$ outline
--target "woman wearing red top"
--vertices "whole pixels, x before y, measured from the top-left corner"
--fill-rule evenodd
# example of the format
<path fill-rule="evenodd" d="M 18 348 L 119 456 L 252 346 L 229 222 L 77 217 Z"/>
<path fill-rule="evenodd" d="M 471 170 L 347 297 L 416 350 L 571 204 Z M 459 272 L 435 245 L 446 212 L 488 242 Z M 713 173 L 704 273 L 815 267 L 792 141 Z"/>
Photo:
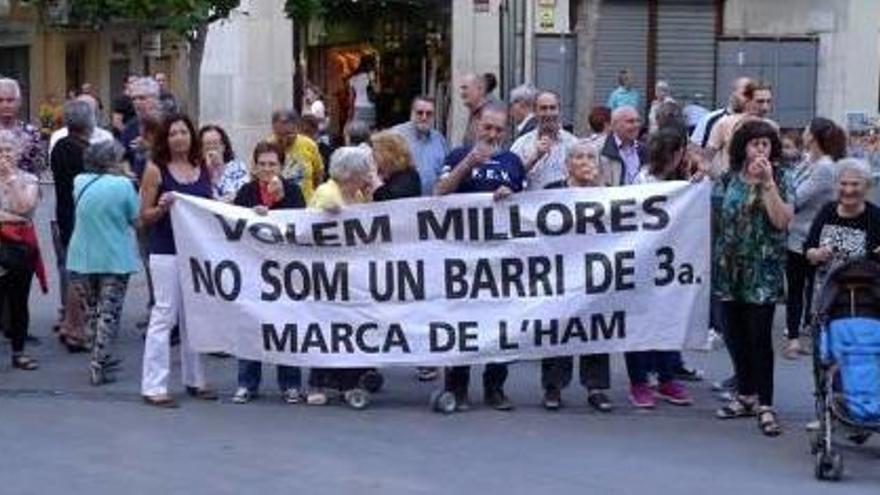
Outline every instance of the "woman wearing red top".
<path fill-rule="evenodd" d="M 263 141 L 257 144 L 253 152 L 252 180 L 239 189 L 233 202 L 235 205 L 254 208 L 258 214 L 265 215 L 269 209 L 288 209 L 305 208 L 305 203 L 301 190 L 292 180 L 281 179 L 282 165 L 284 161 L 284 151 L 279 145 Z M 238 361 L 238 387 L 233 397 L 233 402 L 241 404 L 246 403 L 257 396 L 261 378 L 262 362 L 242 359 Z M 280 365 L 277 368 L 277 380 L 284 401 L 289 404 L 300 402 L 301 374 L 300 368 Z"/>

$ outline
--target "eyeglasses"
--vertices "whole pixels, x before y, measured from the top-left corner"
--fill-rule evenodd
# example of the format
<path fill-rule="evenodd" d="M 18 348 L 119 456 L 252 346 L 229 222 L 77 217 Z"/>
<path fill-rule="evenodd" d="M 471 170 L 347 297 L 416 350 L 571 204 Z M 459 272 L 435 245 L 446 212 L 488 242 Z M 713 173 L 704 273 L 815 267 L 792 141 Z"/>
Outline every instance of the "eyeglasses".
<path fill-rule="evenodd" d="M 414 113 L 419 116 L 431 116 L 435 113 L 433 111 L 423 110 L 418 110 L 414 111 Z"/>

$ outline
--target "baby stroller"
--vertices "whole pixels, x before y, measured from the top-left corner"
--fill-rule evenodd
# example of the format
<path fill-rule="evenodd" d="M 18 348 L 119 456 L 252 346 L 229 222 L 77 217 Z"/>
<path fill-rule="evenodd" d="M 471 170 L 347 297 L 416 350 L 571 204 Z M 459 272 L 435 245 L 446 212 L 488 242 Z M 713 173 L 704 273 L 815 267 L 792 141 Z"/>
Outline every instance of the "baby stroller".
<path fill-rule="evenodd" d="M 816 316 L 813 323 L 814 367 L 816 410 L 820 427 L 811 438 L 812 453 L 815 457 L 815 476 L 821 480 L 839 480 L 843 472 L 842 458 L 834 443 L 835 427 L 841 428 L 852 443 L 859 445 L 865 443 L 873 433 L 880 433 L 880 264 L 865 260 L 857 260 L 846 263 L 830 272 L 817 298 Z"/>

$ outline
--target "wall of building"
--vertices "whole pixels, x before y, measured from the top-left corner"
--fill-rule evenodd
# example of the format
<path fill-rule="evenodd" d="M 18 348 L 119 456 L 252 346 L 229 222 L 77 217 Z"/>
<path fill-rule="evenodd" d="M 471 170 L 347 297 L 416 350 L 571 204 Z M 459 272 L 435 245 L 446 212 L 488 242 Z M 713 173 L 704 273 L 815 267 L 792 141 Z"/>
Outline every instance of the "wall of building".
<path fill-rule="evenodd" d="M 209 32 L 201 73 L 201 102 L 200 115 L 202 123 L 216 123 L 222 125 L 229 133 L 237 154 L 246 159 L 256 143 L 270 132 L 270 118 L 273 110 L 292 107 L 293 81 L 292 22 L 283 15 L 283 0 L 245 0 L 229 21 L 212 25 Z"/>
<path fill-rule="evenodd" d="M 845 123 L 846 112 L 864 112 L 869 116 L 877 116 L 880 82 L 880 2 L 873 0 L 772 0 L 727 0 L 724 12 L 724 35 L 745 37 L 762 36 L 772 37 L 813 36 L 818 38 L 818 66 L 816 103 L 817 113 Z"/>
<path fill-rule="evenodd" d="M 0 47 L 28 47 L 29 80 L 28 84 L 30 119 L 35 121 L 40 104 L 52 101 L 59 102 L 63 101 L 69 89 L 75 89 L 75 81 L 68 80 L 67 53 L 68 46 L 78 45 L 83 47 L 83 61 L 82 82 L 90 82 L 104 105 L 105 113 L 109 116 L 113 94 L 111 86 L 111 66 L 114 61 L 126 61 L 127 71 L 142 73 L 145 65 L 137 31 L 127 26 L 121 25 L 106 26 L 100 30 L 81 30 L 40 25 L 34 8 L 24 6 L 17 2 L 12 2 L 8 11 L 0 10 Z M 173 83 L 184 84 L 183 72 L 178 76 L 176 69 L 169 74 Z M 177 56 L 171 52 L 167 58 L 171 67 L 175 67 Z"/>

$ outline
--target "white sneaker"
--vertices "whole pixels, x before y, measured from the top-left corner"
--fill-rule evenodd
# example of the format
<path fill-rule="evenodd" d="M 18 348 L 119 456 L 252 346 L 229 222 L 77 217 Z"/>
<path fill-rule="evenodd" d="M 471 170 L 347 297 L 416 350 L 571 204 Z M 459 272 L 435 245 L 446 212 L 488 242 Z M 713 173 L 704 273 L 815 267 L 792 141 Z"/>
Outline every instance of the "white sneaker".
<path fill-rule="evenodd" d="M 286 404 L 295 404 L 299 403 L 301 399 L 301 393 L 297 388 L 293 387 L 286 390 L 282 393 L 282 398 Z"/>
<path fill-rule="evenodd" d="M 238 387 L 235 392 L 232 398 L 232 402 L 238 404 L 244 404 L 249 402 L 253 398 L 253 394 L 245 387 Z"/>
<path fill-rule="evenodd" d="M 326 393 L 322 390 L 313 390 L 308 393 L 306 400 L 308 405 L 318 405 L 320 406 L 328 404 L 328 398 Z"/>

